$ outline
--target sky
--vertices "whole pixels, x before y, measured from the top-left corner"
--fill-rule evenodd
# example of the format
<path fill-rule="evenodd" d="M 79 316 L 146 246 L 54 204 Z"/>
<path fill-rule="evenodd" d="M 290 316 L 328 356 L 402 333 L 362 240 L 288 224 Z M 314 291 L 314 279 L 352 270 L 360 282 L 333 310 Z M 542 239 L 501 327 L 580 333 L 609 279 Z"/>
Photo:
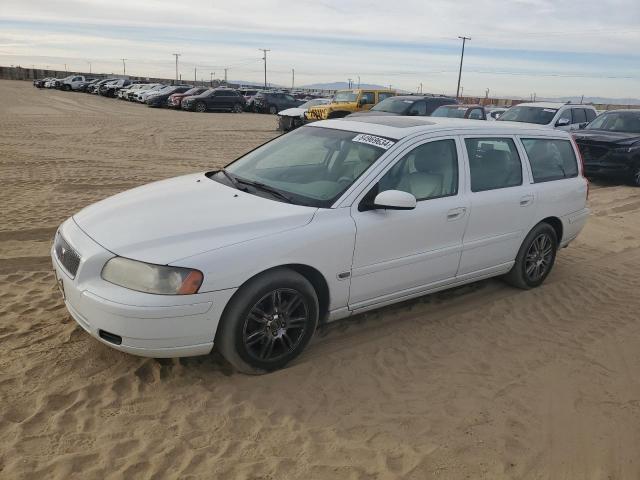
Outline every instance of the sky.
<path fill-rule="evenodd" d="M 294 68 L 296 85 L 353 80 L 412 91 L 422 87 L 424 92 L 456 94 L 462 35 L 472 38 L 466 45 L 462 82 L 464 95 L 499 97 L 603 96 L 611 98 L 640 97 L 640 0 L 400 0 L 383 2 L 358 0 L 274 1 L 127 0 L 0 0 L 0 64 L 30 67 L 88 71 L 90 61 L 92 72 L 122 73 L 124 60 L 127 75 L 175 77 L 175 53 L 180 53 L 179 70 L 184 80 L 222 78 L 226 67 L 228 79 L 261 82 L 264 78 L 261 48 L 267 48 L 267 82 L 290 87 Z"/>

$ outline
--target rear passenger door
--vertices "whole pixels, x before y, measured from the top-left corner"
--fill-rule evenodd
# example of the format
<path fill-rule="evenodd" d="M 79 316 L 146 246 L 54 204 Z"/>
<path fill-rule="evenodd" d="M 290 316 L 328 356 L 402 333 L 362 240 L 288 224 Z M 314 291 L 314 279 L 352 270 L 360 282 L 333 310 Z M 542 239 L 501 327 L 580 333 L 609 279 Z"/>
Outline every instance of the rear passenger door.
<path fill-rule="evenodd" d="M 529 179 L 529 172 L 521 158 L 514 138 L 505 136 L 464 137 L 465 153 L 467 158 L 468 178 L 467 190 L 470 201 L 470 217 L 463 240 L 463 248 L 458 277 L 474 277 L 497 272 L 508 267 L 508 263 L 513 261 L 525 236 L 531 227 L 534 219 L 534 192 Z"/>

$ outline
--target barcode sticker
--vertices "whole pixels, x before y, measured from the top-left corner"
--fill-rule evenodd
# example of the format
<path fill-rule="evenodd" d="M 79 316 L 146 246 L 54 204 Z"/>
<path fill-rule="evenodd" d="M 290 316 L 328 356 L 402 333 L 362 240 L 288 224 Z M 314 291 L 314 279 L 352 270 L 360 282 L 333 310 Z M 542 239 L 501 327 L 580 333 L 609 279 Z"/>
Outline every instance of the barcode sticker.
<path fill-rule="evenodd" d="M 396 143 L 385 138 L 367 134 L 359 134 L 354 137 L 352 141 L 355 142 L 366 144 L 378 147 L 387 150 Z"/>

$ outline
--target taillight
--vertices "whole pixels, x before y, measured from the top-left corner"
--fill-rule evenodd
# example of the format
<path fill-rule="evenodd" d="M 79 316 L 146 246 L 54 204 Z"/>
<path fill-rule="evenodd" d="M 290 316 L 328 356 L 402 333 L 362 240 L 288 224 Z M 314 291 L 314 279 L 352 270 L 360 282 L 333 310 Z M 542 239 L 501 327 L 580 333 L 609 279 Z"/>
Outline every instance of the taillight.
<path fill-rule="evenodd" d="M 575 134 L 571 134 L 571 140 L 574 147 L 574 150 L 577 151 L 578 157 L 580 161 L 581 169 L 581 173 L 583 177 L 586 180 L 587 184 L 587 189 L 586 198 L 588 201 L 590 190 L 590 183 L 588 179 L 585 174 L 585 169 L 584 160 L 580 149 L 577 143 L 576 139 Z"/>

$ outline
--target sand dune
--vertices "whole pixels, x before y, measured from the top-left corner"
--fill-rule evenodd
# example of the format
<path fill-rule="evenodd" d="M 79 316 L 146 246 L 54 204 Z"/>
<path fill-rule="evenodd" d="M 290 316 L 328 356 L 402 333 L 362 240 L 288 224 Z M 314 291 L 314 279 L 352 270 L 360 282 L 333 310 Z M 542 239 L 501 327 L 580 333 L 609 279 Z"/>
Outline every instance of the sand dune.
<path fill-rule="evenodd" d="M 128 188 L 159 179 L 218 166 L 274 136 L 275 119 L 269 115 L 198 114 L 149 109 L 139 105 L 81 94 L 35 90 L 27 83 L 0 81 L 0 406 L 0 478 L 106 479 L 111 478 L 276 479 L 508 479 L 640 479 L 640 296 L 640 189 L 604 184 L 592 186 L 590 205 L 594 213 L 580 239 L 559 254 L 555 269 L 542 288 L 526 292 L 512 289 L 498 280 L 485 281 L 332 324 L 318 334 L 305 353 L 288 369 L 258 378 L 236 375 L 217 355 L 179 360 L 158 360 L 133 357 L 113 350 L 88 337 L 67 315 L 56 288 L 47 255 L 56 225 L 85 205 Z"/>

